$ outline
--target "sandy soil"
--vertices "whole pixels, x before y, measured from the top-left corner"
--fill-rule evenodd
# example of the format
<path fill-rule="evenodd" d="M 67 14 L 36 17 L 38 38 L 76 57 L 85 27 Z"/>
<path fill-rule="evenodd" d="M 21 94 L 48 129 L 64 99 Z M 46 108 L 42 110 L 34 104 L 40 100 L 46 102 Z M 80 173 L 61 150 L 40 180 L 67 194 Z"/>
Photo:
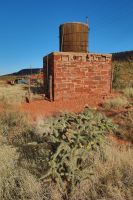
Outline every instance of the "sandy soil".
<path fill-rule="evenodd" d="M 98 106 L 98 102 L 104 101 L 101 99 L 102 100 L 91 98 L 85 98 L 85 97 L 83 98 L 71 100 L 59 101 L 54 102 L 50 102 L 46 100 L 39 100 L 28 103 L 23 103 L 21 107 L 21 110 L 29 113 L 34 117 L 38 117 L 41 116 L 45 117 L 54 116 L 58 115 L 59 113 L 66 112 L 77 112 L 75 113 L 81 112 L 84 108 L 85 106 L 96 107 Z"/>

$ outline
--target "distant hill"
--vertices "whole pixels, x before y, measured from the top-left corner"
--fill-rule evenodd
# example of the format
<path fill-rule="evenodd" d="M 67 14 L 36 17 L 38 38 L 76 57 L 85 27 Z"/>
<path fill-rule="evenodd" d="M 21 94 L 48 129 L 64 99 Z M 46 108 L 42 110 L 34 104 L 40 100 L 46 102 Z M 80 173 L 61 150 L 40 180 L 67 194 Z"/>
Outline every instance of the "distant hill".
<path fill-rule="evenodd" d="M 112 54 L 113 61 L 130 61 L 128 62 L 133 61 L 133 49 L 132 51 L 128 51 L 115 53 Z"/>
<path fill-rule="evenodd" d="M 41 68 L 34 68 L 30 69 L 23 69 L 17 72 L 9 74 L 3 75 L 6 76 L 23 76 L 29 75 L 33 74 L 31 75 L 37 74 L 43 72 L 43 69 Z"/>
<path fill-rule="evenodd" d="M 9 74 L 12 75 L 16 75 L 14 76 L 23 75 L 21 76 L 26 75 L 37 74 L 43 71 L 43 69 L 41 68 L 34 68 L 30 69 L 23 69 L 15 73 Z"/>

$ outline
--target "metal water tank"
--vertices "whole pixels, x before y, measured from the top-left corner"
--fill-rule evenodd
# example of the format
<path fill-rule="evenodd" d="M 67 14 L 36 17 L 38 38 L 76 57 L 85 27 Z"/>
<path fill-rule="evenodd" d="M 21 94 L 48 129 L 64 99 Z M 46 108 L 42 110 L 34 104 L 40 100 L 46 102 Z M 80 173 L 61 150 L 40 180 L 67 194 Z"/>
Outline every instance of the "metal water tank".
<path fill-rule="evenodd" d="M 88 52 L 88 37 L 89 27 L 87 23 L 84 23 L 75 22 L 71 23 L 67 23 L 61 24 L 59 28 L 60 46 L 60 51 L 65 52 Z"/>

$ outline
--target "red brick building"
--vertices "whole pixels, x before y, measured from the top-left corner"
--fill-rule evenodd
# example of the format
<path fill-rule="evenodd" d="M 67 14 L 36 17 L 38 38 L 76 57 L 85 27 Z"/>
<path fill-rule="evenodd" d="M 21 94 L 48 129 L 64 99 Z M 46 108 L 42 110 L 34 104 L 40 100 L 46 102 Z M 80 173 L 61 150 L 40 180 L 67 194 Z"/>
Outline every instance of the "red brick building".
<path fill-rule="evenodd" d="M 81 53 L 79 52 L 55 52 L 48 55 L 43 58 L 44 73 L 45 77 L 44 83 L 45 93 L 46 97 L 53 101 L 60 100 L 70 99 L 77 98 L 87 96 L 94 96 L 96 97 L 100 95 L 101 97 L 107 95 L 111 92 L 112 82 L 112 55 L 108 54 Z"/>

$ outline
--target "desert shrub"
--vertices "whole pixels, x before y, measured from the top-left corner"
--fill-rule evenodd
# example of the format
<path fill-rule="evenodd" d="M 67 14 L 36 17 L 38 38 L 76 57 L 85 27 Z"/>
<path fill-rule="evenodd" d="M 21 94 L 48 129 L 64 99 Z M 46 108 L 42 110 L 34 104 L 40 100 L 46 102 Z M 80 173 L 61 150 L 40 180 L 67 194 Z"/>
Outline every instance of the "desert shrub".
<path fill-rule="evenodd" d="M 112 79 L 113 83 L 112 81 L 113 87 L 115 89 L 119 89 L 121 87 L 120 80 L 120 70 L 121 66 L 118 62 L 114 62 L 113 65 L 113 81 Z"/>
<path fill-rule="evenodd" d="M 31 174 L 26 170 L 23 169 L 18 166 L 18 158 L 19 156 L 15 148 L 14 148 L 10 146 L 2 145 L 4 146 L 0 146 L 0 199 L 3 200 L 20 200 L 18 199 L 24 200 L 28 199 L 35 200 L 40 200 L 45 199 L 44 191 L 42 186 L 40 182 Z"/>
<path fill-rule="evenodd" d="M 133 83 L 132 79 L 133 69 L 133 62 L 131 61 L 123 61 L 125 62 L 121 61 L 123 62 L 119 61 L 114 61 L 113 64 L 113 88 L 116 89 L 120 90 L 125 88 L 128 87 L 132 87 Z"/>
<path fill-rule="evenodd" d="M 31 124 L 30 125 L 28 115 L 17 110 L 15 111 L 10 111 L 6 110 L 0 113 L 0 135 L 6 139 L 8 143 L 9 142 L 14 138 L 14 136 L 20 135 L 18 136 L 20 136 L 25 133 L 26 134 L 28 130 L 28 135 L 30 135 L 30 129 L 32 129 Z M 23 137 L 22 138 L 23 140 Z"/>
<path fill-rule="evenodd" d="M 133 110 L 131 110 L 121 113 L 118 114 L 113 118 L 116 124 L 117 122 L 118 126 L 116 133 L 117 136 L 125 140 L 128 140 L 133 143 Z"/>
<path fill-rule="evenodd" d="M 98 153 L 94 155 L 94 159 L 93 166 L 92 170 L 93 174 L 90 178 L 85 180 L 86 181 L 81 181 L 80 185 L 78 186 L 76 190 L 73 194 L 71 198 L 71 200 L 105 200 L 109 199 L 112 200 L 126 200 L 124 199 L 132 200 L 133 192 L 133 156 L 132 158 L 133 150 L 131 149 L 127 149 L 123 147 L 121 150 L 113 144 L 110 145 L 104 145 L 103 154 L 104 152 L 104 158 L 101 158 L 101 157 Z"/>
<path fill-rule="evenodd" d="M 61 117 L 45 120 L 41 124 L 36 127 L 35 133 L 40 136 L 37 142 L 23 144 L 20 148 L 21 156 L 21 163 L 23 167 L 27 167 L 24 164 L 28 157 L 29 163 L 28 169 L 36 165 L 36 170 L 41 173 L 41 179 L 45 182 L 55 182 L 58 186 L 58 188 L 62 194 L 66 197 L 73 191 L 76 185 L 80 183 L 81 180 L 85 179 L 91 175 L 87 163 L 90 151 L 98 151 L 101 145 L 104 141 L 105 135 L 109 132 L 115 128 L 111 121 L 101 114 L 89 109 L 87 109 L 80 114 L 66 114 L 59 116 Z M 35 164 L 32 158 L 36 158 L 35 154 L 39 156 L 42 163 L 44 162 L 46 167 L 44 171 L 41 168 L 42 165 L 38 164 L 38 160 Z M 28 156 L 26 152 L 30 153 Z"/>
<path fill-rule="evenodd" d="M 105 100 L 104 104 L 103 102 L 103 107 L 108 110 L 113 109 L 119 109 L 124 108 L 128 106 L 129 106 L 129 104 L 128 100 L 124 97 L 116 97 L 114 98 Z"/>
<path fill-rule="evenodd" d="M 132 87 L 128 87 L 124 89 L 123 92 L 125 96 L 129 98 L 133 98 L 133 88 Z"/>

